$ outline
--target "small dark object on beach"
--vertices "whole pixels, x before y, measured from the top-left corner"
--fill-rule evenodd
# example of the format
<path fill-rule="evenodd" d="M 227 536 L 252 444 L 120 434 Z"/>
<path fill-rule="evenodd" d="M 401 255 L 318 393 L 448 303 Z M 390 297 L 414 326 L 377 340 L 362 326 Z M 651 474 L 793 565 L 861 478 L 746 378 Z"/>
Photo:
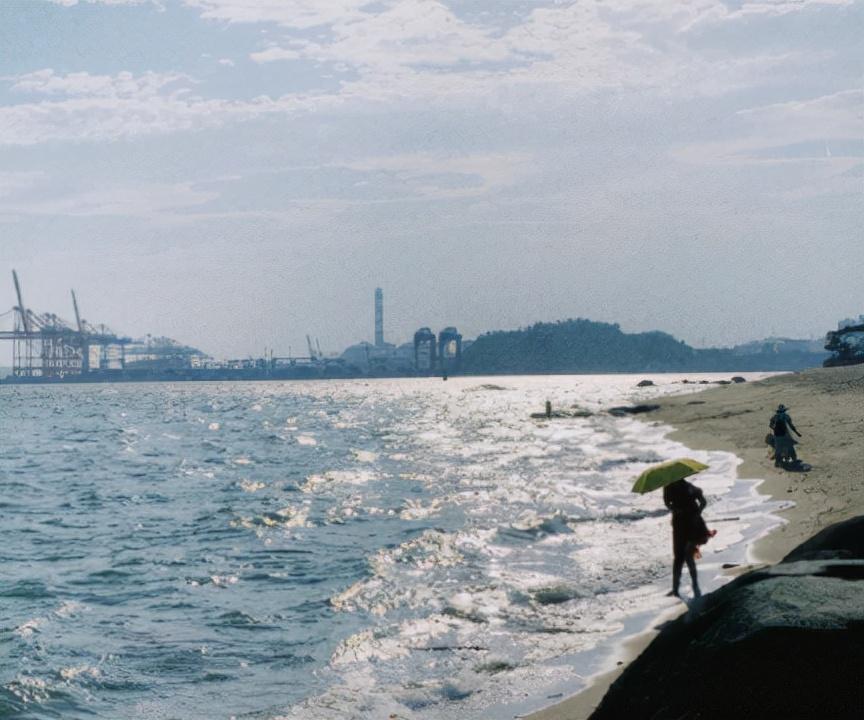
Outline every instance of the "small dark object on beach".
<path fill-rule="evenodd" d="M 640 405 L 628 406 L 620 406 L 611 408 L 606 412 L 616 417 L 624 417 L 629 415 L 640 414 L 654 411 L 660 409 L 660 404 L 638 404 Z"/>
<path fill-rule="evenodd" d="M 543 413 L 531 413 L 531 420 L 559 420 L 567 418 L 580 418 L 591 417 L 594 413 L 589 410 L 582 409 L 577 405 L 573 405 L 573 410 L 552 410 L 548 407 Z M 546 414 L 548 411 L 550 414 Z"/>
<path fill-rule="evenodd" d="M 736 383 L 743 383 L 747 382 L 746 378 L 739 376 L 735 376 L 731 378 L 731 382 Z"/>
<path fill-rule="evenodd" d="M 696 405 L 705 404 L 705 401 L 701 400 L 692 400 L 694 401 L 690 401 L 686 404 L 691 405 Z"/>
<path fill-rule="evenodd" d="M 715 382 L 717 383 L 715 384 L 722 385 L 731 385 L 733 381 L 727 380 L 719 380 Z"/>
<path fill-rule="evenodd" d="M 650 387 L 656 385 L 653 381 L 645 379 L 645 380 L 640 381 L 637 385 L 637 387 Z"/>
<path fill-rule="evenodd" d="M 548 416 L 546 412 L 531 413 L 530 418 L 533 419 L 556 419 L 581 418 L 592 417 L 593 412 L 582 409 L 575 409 L 571 411 L 565 410 L 552 410 Z"/>

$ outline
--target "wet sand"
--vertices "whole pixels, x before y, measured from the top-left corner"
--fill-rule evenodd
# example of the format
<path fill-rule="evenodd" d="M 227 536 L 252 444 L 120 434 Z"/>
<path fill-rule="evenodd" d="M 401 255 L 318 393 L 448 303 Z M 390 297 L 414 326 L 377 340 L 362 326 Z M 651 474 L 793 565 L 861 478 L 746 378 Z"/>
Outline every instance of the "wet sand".
<path fill-rule="evenodd" d="M 670 436 L 691 448 L 732 452 L 743 460 L 737 471 L 740 478 L 764 480 L 758 490 L 776 500 L 795 503 L 779 513 L 786 523 L 756 542 L 749 550 L 753 563 L 776 563 L 795 547 L 828 525 L 864 513 L 864 364 L 845 368 L 814 369 L 794 374 L 780 375 L 756 382 L 719 386 L 698 394 L 677 396 L 661 400 L 661 409 L 650 416 L 651 420 L 675 427 Z M 799 458 L 813 467 L 807 472 L 789 472 L 774 468 L 764 441 L 770 418 L 779 403 L 786 404 L 795 425 L 802 434 L 797 447 Z M 526 717 L 532 720 L 585 720 L 599 703 L 609 686 L 624 669 L 626 663 L 611 672 L 596 677 L 588 688 L 558 704 Z M 653 631 L 631 639 L 623 649 L 631 660 L 655 637 Z"/>

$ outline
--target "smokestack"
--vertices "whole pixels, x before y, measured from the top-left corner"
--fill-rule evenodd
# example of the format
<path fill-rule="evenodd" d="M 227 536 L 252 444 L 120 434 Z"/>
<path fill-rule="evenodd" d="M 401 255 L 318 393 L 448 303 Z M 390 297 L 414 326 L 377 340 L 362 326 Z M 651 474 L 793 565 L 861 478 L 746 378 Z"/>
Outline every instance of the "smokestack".
<path fill-rule="evenodd" d="M 374 343 L 376 347 L 382 347 L 384 344 L 383 319 L 383 292 L 381 288 L 376 288 L 375 293 L 375 341 Z"/>

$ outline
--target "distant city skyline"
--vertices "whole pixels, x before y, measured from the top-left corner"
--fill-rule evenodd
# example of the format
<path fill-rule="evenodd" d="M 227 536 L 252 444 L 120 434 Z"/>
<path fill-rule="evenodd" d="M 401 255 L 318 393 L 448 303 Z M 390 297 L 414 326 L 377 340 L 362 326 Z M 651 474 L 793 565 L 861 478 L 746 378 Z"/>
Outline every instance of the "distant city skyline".
<path fill-rule="evenodd" d="M 417 328 L 456 326 L 467 339 L 486 331 L 575 317 L 618 323 L 627 333 L 659 329 L 694 345 L 730 345 L 770 336 L 817 337 L 864 310 L 859 268 L 864 266 L 864 94 L 862 90 L 864 3 L 842 0 L 735 2 L 444 0 L 6 0 L 0 14 L 0 314 L 15 304 L 10 270 L 17 268 L 29 307 L 74 319 L 69 290 L 76 289 L 83 316 L 131 336 L 166 335 L 222 358 L 299 351 L 309 333 L 330 353 L 364 340 L 374 343 L 373 291 L 383 288 L 385 341 L 407 342 Z"/>

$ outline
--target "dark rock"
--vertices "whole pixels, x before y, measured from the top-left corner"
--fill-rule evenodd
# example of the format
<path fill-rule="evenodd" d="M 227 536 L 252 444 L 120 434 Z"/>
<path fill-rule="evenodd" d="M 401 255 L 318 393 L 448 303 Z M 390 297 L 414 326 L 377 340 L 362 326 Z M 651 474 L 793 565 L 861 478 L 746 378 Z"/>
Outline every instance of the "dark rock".
<path fill-rule="evenodd" d="M 542 588 L 533 592 L 533 597 L 536 602 L 542 605 L 551 605 L 564 603 L 580 597 L 579 593 L 573 589 L 563 586 L 554 586 L 556 587 Z"/>
<path fill-rule="evenodd" d="M 595 720 L 630 718 L 725 720 L 729 718 L 817 718 L 848 719 L 861 717 L 864 689 L 861 670 L 864 653 L 864 516 L 828 528 L 794 550 L 780 565 L 746 574 L 694 604 L 687 614 L 666 625 L 651 644 L 614 683 L 591 718 Z"/>
<path fill-rule="evenodd" d="M 646 380 L 648 379 L 640 381 L 637 385 L 637 387 L 650 387 L 655 385 L 654 381 L 648 380 Z"/>
<path fill-rule="evenodd" d="M 720 380 L 716 381 L 716 384 L 721 385 L 728 385 L 732 384 L 732 382 L 728 380 Z"/>
<path fill-rule="evenodd" d="M 784 558 L 783 563 L 809 559 L 819 559 L 828 557 L 841 558 L 851 558 L 864 560 L 864 515 L 829 526 L 796 548 Z"/>
<path fill-rule="evenodd" d="M 745 383 L 746 381 L 747 380 L 743 377 L 739 376 L 735 376 L 731 378 L 731 382 L 736 383 Z"/>
<path fill-rule="evenodd" d="M 655 411 L 659 409 L 661 405 L 655 404 L 639 404 L 641 405 L 629 406 L 621 406 L 610 408 L 607 412 L 612 415 L 618 417 L 624 417 L 629 415 L 640 414 Z"/>

